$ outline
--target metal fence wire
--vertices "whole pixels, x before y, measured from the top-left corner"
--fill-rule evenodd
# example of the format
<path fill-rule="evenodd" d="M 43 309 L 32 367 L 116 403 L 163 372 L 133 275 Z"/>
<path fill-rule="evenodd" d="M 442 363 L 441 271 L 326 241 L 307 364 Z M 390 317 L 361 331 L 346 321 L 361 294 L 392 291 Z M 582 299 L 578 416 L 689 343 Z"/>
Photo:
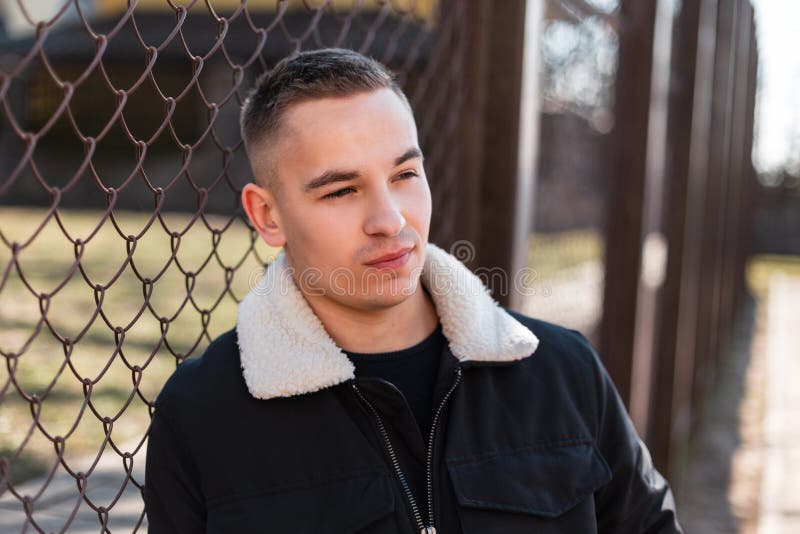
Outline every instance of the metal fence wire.
<path fill-rule="evenodd" d="M 238 200 L 242 186 L 252 178 L 238 130 L 238 111 L 254 78 L 286 55 L 303 50 L 333 46 L 350 48 L 375 57 L 395 71 L 414 108 L 436 208 L 430 236 L 435 241 L 452 236 L 455 144 L 466 33 L 464 2 L 397 0 L 302 1 L 162 0 L 31 2 L 16 0 L 0 8 L 0 203 L 0 329 L 0 517 L 0 531 L 137 531 L 146 520 L 141 499 L 144 448 L 155 397 L 172 369 L 232 325 L 235 307 L 271 254 L 248 225 Z M 125 503 L 133 491 L 136 507 Z"/>

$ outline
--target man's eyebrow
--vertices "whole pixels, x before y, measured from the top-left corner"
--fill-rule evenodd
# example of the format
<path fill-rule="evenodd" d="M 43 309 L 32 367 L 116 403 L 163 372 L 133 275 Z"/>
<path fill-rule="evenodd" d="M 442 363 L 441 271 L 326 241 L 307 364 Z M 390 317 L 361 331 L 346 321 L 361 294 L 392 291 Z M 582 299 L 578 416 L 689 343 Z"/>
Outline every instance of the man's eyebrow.
<path fill-rule="evenodd" d="M 328 170 L 317 177 L 309 181 L 304 187 L 305 192 L 310 192 L 330 184 L 340 182 L 353 180 L 362 176 L 358 171 Z M 400 156 L 395 159 L 394 164 L 398 166 L 411 159 L 418 158 L 423 158 L 423 155 L 419 148 L 413 146 Z"/>
<path fill-rule="evenodd" d="M 352 180 L 359 177 L 360 173 L 356 171 L 343 171 L 329 170 L 308 182 L 304 187 L 305 192 L 309 192 L 327 185 L 333 183 Z"/>
<path fill-rule="evenodd" d="M 398 166 L 410 159 L 419 158 L 423 159 L 423 155 L 419 148 L 415 147 L 411 147 L 402 155 L 395 159 L 395 166 Z"/>

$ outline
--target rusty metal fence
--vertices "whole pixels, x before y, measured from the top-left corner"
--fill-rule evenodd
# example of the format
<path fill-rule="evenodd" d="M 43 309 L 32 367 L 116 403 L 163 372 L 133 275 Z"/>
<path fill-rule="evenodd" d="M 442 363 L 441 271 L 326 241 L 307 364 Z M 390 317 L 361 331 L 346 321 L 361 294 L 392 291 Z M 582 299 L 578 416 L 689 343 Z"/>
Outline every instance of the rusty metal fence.
<path fill-rule="evenodd" d="M 581 330 L 594 342 L 658 468 L 667 475 L 680 498 L 691 437 L 714 385 L 717 370 L 727 365 L 727 345 L 735 332 L 734 314 L 746 300 L 744 268 L 750 251 L 757 181 L 751 158 L 758 63 L 754 11 L 748 0 L 686 0 L 679 2 L 548 0 L 542 39 L 543 73 L 541 139 L 529 262 L 539 272 L 535 294 L 523 305 L 524 312 Z"/>
<path fill-rule="evenodd" d="M 0 339 L 0 531 L 128 531 L 143 527 L 140 469 L 153 400 L 175 365 L 200 352 L 211 339 L 233 326 L 236 304 L 273 253 L 247 225 L 238 196 L 251 174 L 238 133 L 238 110 L 253 77 L 295 51 L 328 46 L 352 47 L 384 62 L 396 72 L 414 107 L 434 200 L 431 240 L 441 245 L 467 239 L 478 253 L 470 266 L 512 269 L 523 259 L 548 278 L 524 312 L 582 329 L 593 338 L 659 468 L 679 483 L 689 436 L 732 328 L 732 313 L 742 296 L 754 173 L 750 160 L 757 61 L 753 11 L 747 0 L 686 0 L 671 8 L 671 2 L 536 0 L 72 0 L 32 2 L 13 0 L 0 5 Z M 590 55 L 598 60 L 600 87 L 589 101 L 580 64 Z M 571 57 L 547 48 L 548 35 L 557 43 L 583 43 Z M 532 91 L 526 72 L 542 67 L 542 91 Z M 523 245 L 514 237 L 529 230 L 532 238 Z"/>
<path fill-rule="evenodd" d="M 233 326 L 235 306 L 271 253 L 246 224 L 238 194 L 251 176 L 238 130 L 238 110 L 254 77 L 287 55 L 302 50 L 332 46 L 352 48 L 377 58 L 396 72 L 413 105 L 437 209 L 431 229 L 432 240 L 441 242 L 453 235 L 457 147 L 453 141 L 461 107 L 466 25 L 463 2 L 442 5 L 434 0 L 271 1 L 79 0 L 36 4 L 19 0 L 4 4 L 0 42 L 0 326 L 0 510 L 0 530 L 77 531 L 140 530 L 145 516 L 138 498 L 133 509 L 124 499 L 141 492 L 146 436 L 155 396 L 174 366 L 198 353 L 219 333 Z M 120 474 L 103 492 L 92 492 L 102 466 Z M 61 503 L 57 516 L 47 509 L 55 499 Z"/>

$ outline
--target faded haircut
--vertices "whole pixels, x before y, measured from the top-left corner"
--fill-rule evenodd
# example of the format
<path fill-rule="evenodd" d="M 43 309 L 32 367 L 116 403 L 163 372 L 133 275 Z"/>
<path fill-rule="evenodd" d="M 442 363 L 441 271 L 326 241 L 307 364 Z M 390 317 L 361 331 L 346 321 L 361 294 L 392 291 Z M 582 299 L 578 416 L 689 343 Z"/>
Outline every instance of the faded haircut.
<path fill-rule="evenodd" d="M 281 118 L 292 104 L 319 98 L 351 96 L 358 93 L 387 88 L 395 92 L 410 110 L 411 108 L 405 95 L 396 82 L 395 75 L 386 67 L 376 60 L 351 50 L 338 48 L 328 48 L 298 53 L 283 59 L 257 79 L 242 108 L 240 118 L 241 134 L 252 163 L 254 147 L 267 145 L 279 132 Z M 265 186 L 275 189 L 278 185 L 275 179 L 273 166 L 266 161 Z"/>

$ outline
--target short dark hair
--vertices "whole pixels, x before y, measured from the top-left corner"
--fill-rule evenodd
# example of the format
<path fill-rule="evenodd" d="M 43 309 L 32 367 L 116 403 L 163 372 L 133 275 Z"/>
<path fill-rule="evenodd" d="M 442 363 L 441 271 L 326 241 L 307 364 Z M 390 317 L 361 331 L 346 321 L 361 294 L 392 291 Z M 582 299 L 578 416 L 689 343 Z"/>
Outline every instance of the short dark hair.
<path fill-rule="evenodd" d="M 242 108 L 240 119 L 241 134 L 249 154 L 253 146 L 276 134 L 279 130 L 281 117 L 292 104 L 317 98 L 349 96 L 358 93 L 387 88 L 395 92 L 407 106 L 411 108 L 405 95 L 397 83 L 394 74 L 380 62 L 352 50 L 337 48 L 326 48 L 299 53 L 278 61 L 274 68 L 264 73 L 257 79 Z"/>

